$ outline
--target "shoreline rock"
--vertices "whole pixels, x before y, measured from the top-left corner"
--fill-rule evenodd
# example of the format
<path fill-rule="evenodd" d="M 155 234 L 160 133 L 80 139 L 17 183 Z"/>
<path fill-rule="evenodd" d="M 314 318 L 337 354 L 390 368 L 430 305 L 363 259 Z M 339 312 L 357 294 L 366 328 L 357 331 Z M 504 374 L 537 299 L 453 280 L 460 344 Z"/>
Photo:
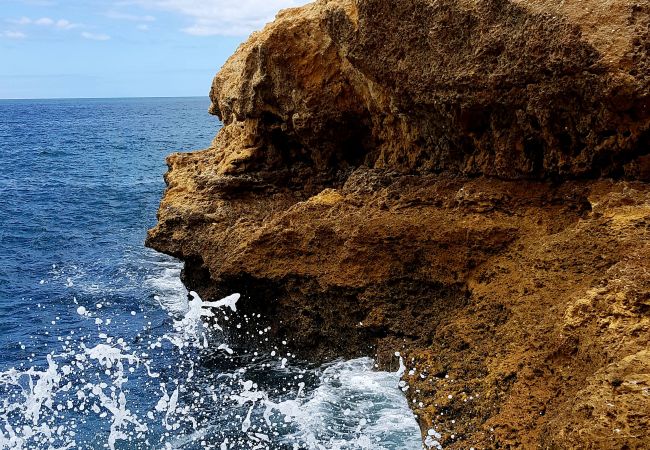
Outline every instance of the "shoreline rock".
<path fill-rule="evenodd" d="M 207 299 L 242 291 L 241 308 L 275 319 L 271 332 L 278 338 L 289 338 L 299 355 L 318 360 L 371 354 L 383 368 L 394 368 L 397 350 L 407 363 L 406 394 L 424 432 L 435 430 L 445 448 L 545 447 L 638 448 L 650 440 L 650 187 L 650 6 L 632 1 L 458 0 L 323 0 L 287 11 L 241 46 L 214 79 L 211 109 L 225 124 L 208 150 L 168 157 L 167 189 L 146 245 L 185 260 L 184 283 Z"/>

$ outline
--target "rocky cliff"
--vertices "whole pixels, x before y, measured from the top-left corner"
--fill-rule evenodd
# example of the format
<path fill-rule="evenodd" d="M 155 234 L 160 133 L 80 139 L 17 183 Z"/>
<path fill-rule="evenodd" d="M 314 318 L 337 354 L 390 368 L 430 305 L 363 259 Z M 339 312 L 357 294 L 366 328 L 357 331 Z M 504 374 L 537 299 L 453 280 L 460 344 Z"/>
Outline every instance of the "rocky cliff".
<path fill-rule="evenodd" d="M 407 361 L 406 394 L 420 422 L 426 444 L 433 428 L 446 448 L 640 448 L 650 445 L 650 10 L 646 1 L 614 0 L 321 0 L 279 14 L 276 21 L 244 42 L 216 76 L 211 90 L 212 110 L 225 124 L 208 150 L 168 157 L 167 189 L 159 211 L 159 224 L 149 233 L 147 245 L 185 260 L 184 282 L 205 297 L 244 292 L 243 308 L 270 317 L 275 337 L 290 339 L 295 349 L 310 359 L 374 355 L 382 367 L 395 367 L 397 350 Z"/>

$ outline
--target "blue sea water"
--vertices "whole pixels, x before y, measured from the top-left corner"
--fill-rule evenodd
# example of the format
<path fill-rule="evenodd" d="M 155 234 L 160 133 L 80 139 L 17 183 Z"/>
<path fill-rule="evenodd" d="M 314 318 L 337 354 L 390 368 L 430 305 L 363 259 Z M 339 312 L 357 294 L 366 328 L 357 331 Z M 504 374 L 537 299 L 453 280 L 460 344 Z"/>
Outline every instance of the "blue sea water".
<path fill-rule="evenodd" d="M 203 98 L 165 99 L 57 100 L 0 101 L 0 449 L 116 448 L 121 449 L 177 448 L 256 449 L 417 449 L 420 445 L 419 430 L 398 387 L 398 375 L 373 371 L 372 359 L 342 361 L 315 368 L 294 359 L 280 341 L 272 353 L 262 354 L 251 348 L 230 348 L 225 335 L 215 328 L 205 329 L 199 315 L 214 314 L 220 327 L 265 334 L 253 318 L 240 317 L 235 324 L 229 316 L 236 307 L 235 296 L 223 305 L 211 304 L 189 294 L 180 282 L 180 262 L 143 247 L 146 230 L 155 224 L 155 213 L 164 188 L 165 155 L 208 146 L 221 124 L 206 112 L 210 102 Z"/>

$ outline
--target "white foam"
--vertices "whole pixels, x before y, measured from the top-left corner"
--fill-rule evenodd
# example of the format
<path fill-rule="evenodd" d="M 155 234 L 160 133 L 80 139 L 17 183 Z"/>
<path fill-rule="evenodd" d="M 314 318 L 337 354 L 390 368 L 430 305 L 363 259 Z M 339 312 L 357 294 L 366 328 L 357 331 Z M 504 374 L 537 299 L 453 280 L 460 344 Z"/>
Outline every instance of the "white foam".
<path fill-rule="evenodd" d="M 197 293 L 193 291 L 189 293 L 190 300 L 187 305 L 187 309 L 182 318 L 174 321 L 173 327 L 176 333 L 172 334 L 167 334 L 165 337 L 177 347 L 182 348 L 188 345 L 200 348 L 208 348 L 207 333 L 207 325 L 203 318 L 212 318 L 215 328 L 220 329 L 215 319 L 214 308 L 218 309 L 226 307 L 236 310 L 236 304 L 241 295 L 234 294 L 221 300 L 213 302 L 203 301 Z M 224 344 L 223 349 L 229 350 L 229 348 Z"/>
<path fill-rule="evenodd" d="M 238 311 L 236 305 L 240 298 L 240 294 L 233 294 L 223 299 L 216 302 L 210 303 L 205 303 L 205 305 L 219 308 L 226 307 L 230 308 L 234 312 Z"/>
<path fill-rule="evenodd" d="M 321 376 L 321 384 L 308 399 L 297 399 L 276 403 L 266 400 L 265 405 L 267 409 L 265 416 L 269 422 L 272 411 L 276 411 L 297 426 L 296 432 L 286 438 L 289 443 L 299 441 L 314 449 L 369 449 L 412 450 L 421 446 L 419 427 L 405 399 L 398 389 L 399 373 L 373 371 L 374 361 L 368 357 L 349 361 L 339 362 L 325 369 Z"/>
<path fill-rule="evenodd" d="M 180 316 L 186 314 L 189 308 L 188 301 L 188 292 L 180 278 L 182 267 L 182 263 L 167 263 L 161 272 L 146 279 L 145 283 L 154 293 L 154 297 L 164 309 L 175 315 Z"/>
<path fill-rule="evenodd" d="M 0 450 L 76 448 L 88 444 L 77 433 L 78 427 L 87 421 L 103 431 L 92 445 L 111 449 L 141 445 L 146 441 L 147 448 L 181 448 L 218 436 L 219 426 L 194 418 L 197 397 L 201 399 L 200 406 L 208 408 L 233 408 L 233 427 L 244 436 L 239 440 L 217 442 L 223 448 L 267 448 L 271 441 L 277 442 L 278 422 L 292 430 L 282 438 L 289 447 L 317 449 L 415 449 L 421 446 L 419 429 L 405 399 L 398 387 L 399 378 L 405 369 L 401 357 L 399 373 L 373 372 L 373 360 L 366 358 L 333 364 L 323 369 L 318 387 L 313 391 L 302 379 L 300 369 L 293 367 L 289 357 L 272 351 L 275 367 L 282 374 L 296 374 L 293 381 L 277 390 L 287 391 L 285 402 L 276 400 L 246 376 L 246 366 L 200 381 L 208 385 L 201 396 L 196 389 L 195 364 L 188 349 L 206 349 L 208 345 L 225 352 L 222 356 L 228 358 L 236 352 L 225 342 L 208 341 L 209 333 L 220 328 L 218 311 L 236 312 L 240 295 L 234 294 L 217 301 L 203 301 L 197 293 L 187 291 L 180 281 L 181 264 L 171 261 L 161 261 L 156 274 L 146 279 L 145 283 L 162 306 L 174 317 L 167 329 L 149 336 L 151 322 L 144 328 L 147 341 L 138 347 L 116 328 L 111 302 L 79 304 L 76 300 L 70 304 L 70 315 L 80 320 L 96 321 L 101 330 L 96 336 L 74 336 L 78 341 L 67 339 L 65 350 L 48 355 L 45 367 L 0 372 L 0 440 Z M 80 276 L 67 277 L 70 272 L 55 267 L 57 274 L 71 288 L 84 290 L 88 286 Z M 141 394 L 131 391 L 134 386 L 148 385 L 149 404 L 145 409 L 135 405 L 134 398 Z M 247 321 L 250 333 L 264 334 Z M 183 370 L 170 377 L 169 373 L 183 364 Z M 171 342 L 177 351 L 171 353 L 166 341 Z M 179 354 L 188 354 L 191 358 L 179 359 Z M 146 315 L 145 311 L 137 314 L 137 320 Z M 161 435 L 160 426 L 170 434 Z"/>

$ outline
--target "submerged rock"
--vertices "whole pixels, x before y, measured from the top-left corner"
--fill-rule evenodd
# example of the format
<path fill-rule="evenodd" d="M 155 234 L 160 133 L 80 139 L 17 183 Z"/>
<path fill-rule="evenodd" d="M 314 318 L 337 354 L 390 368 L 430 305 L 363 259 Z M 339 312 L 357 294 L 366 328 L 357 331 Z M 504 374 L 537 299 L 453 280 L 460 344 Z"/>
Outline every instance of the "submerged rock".
<path fill-rule="evenodd" d="M 547 447 L 635 448 L 647 443 L 650 424 L 650 192 L 650 5 L 626 0 L 475 0 L 323 0 L 285 12 L 241 46 L 216 76 L 211 90 L 212 111 L 225 123 L 209 150 L 169 156 L 168 188 L 159 208 L 159 223 L 149 234 L 147 245 L 185 260 L 184 282 L 207 300 L 240 291 L 245 294 L 237 307 L 272 317 L 275 337 L 290 339 L 296 351 L 311 359 L 373 355 L 382 367 L 397 367 L 396 350 L 405 358 L 408 400 L 417 414 L 425 437 L 433 429 L 446 448 Z"/>

